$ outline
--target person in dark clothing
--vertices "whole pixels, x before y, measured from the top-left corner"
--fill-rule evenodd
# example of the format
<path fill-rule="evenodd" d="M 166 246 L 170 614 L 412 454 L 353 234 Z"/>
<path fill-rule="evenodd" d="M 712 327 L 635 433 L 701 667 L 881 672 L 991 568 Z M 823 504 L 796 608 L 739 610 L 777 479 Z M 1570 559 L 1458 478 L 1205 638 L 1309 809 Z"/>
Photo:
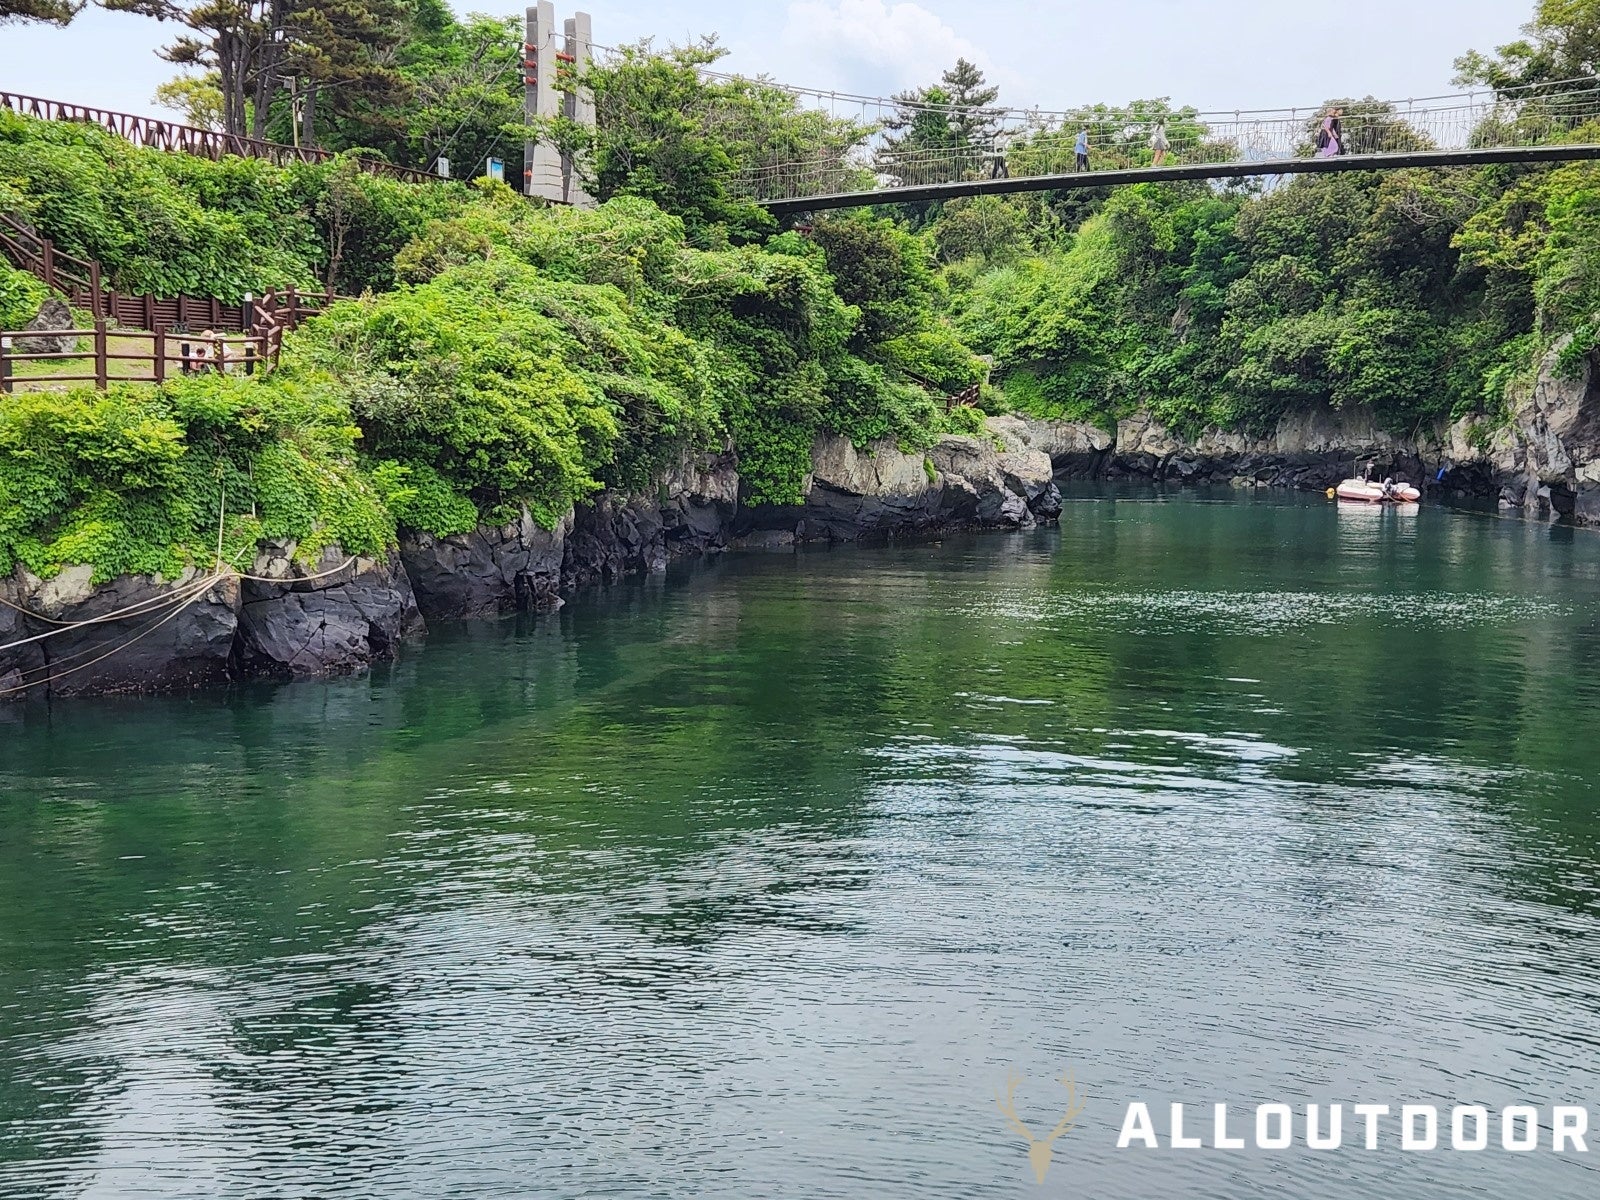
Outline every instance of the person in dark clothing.
<path fill-rule="evenodd" d="M 1324 119 L 1318 129 L 1316 137 L 1316 152 L 1318 157 L 1331 157 L 1344 153 L 1344 143 L 1342 125 L 1342 110 L 1334 107 Z"/>

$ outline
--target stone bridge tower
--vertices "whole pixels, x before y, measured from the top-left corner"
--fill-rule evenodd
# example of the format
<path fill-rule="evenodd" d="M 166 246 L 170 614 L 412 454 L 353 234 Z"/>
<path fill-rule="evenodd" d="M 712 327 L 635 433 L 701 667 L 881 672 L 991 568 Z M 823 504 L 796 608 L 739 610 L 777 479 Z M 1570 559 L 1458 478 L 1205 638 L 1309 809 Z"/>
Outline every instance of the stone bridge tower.
<path fill-rule="evenodd" d="M 526 9 L 526 32 L 524 50 L 524 113 L 527 118 L 562 116 L 592 128 L 596 122 L 593 98 L 586 88 L 563 93 L 556 89 L 558 72 L 564 66 L 580 75 L 588 69 L 592 56 L 592 25 L 589 13 L 575 13 L 558 32 L 553 2 L 542 0 Z M 596 202 L 583 190 L 573 162 L 546 138 L 525 142 L 523 194 L 555 202 L 590 207 Z"/>

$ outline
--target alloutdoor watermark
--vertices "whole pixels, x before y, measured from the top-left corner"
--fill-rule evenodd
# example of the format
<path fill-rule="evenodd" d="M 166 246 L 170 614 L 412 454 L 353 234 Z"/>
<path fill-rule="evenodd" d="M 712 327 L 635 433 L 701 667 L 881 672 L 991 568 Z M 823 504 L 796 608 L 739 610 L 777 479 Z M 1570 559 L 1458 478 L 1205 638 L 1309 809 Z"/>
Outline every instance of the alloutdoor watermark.
<path fill-rule="evenodd" d="M 1124 1105 L 1114 1148 L 1129 1152 L 1171 1151 L 1274 1152 L 1297 1150 L 1320 1152 L 1396 1149 L 1409 1152 L 1589 1154 L 1591 1138 L 1590 1109 L 1578 1104 L 1537 1105 L 1516 1103 L 1498 1107 L 1468 1103 L 1266 1103 L 1251 1105 L 1223 1102 L 1196 1104 L 1131 1102 Z M 1015 1096 L 1023 1077 L 1013 1072 L 995 1101 L 1006 1126 L 1026 1140 L 1028 1160 L 1037 1181 L 1042 1184 L 1054 1158 L 1056 1141 L 1076 1126 L 1088 1103 L 1079 1093 L 1074 1076 L 1065 1072 L 1058 1081 L 1066 1091 L 1054 1128 L 1037 1136 L 1018 1114 Z"/>
<path fill-rule="evenodd" d="M 1393 1146 L 1409 1151 L 1480 1151 L 1588 1153 L 1589 1113 L 1585 1106 L 1559 1105 L 1548 1108 L 1519 1104 L 1498 1108 L 1472 1104 L 1303 1104 L 1271 1103 L 1231 1107 L 1226 1103 L 1197 1106 L 1175 1103 L 1165 1106 L 1165 1129 L 1158 1128 L 1151 1106 L 1140 1101 L 1127 1105 L 1116 1144 L 1119 1149 L 1228 1150 L 1283 1150 L 1298 1146 L 1316 1151 Z"/>

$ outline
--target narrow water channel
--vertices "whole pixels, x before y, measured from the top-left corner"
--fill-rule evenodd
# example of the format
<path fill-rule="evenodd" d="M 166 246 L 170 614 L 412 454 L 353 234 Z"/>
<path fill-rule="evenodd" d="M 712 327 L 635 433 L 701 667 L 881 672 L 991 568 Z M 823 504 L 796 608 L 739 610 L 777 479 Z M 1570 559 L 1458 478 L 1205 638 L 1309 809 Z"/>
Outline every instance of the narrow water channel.
<path fill-rule="evenodd" d="M 1358 511 L 1312 498 L 1131 494 L 1070 498 L 1059 529 L 886 548 L 738 556 L 578 599 L 554 618 L 450 627 L 365 679 L 0 709 L 0 1195 L 7 1197 L 1014 1197 L 1578 1198 L 1600 1195 L 1600 1128 L 1588 1154 L 1366 1150 L 1351 1127 L 1339 1152 L 1168 1149 L 1167 1105 L 1229 1103 L 1245 1128 L 1258 1103 L 1587 1104 L 1600 1123 L 1600 535 L 1443 511 Z M 1043 1188 L 995 1101 L 1015 1071 L 1018 1114 L 1041 1137 L 1064 1108 L 1069 1072 L 1084 1111 L 1059 1139 Z M 1163 1149 L 1115 1147 L 1132 1101 L 1156 1113 Z"/>

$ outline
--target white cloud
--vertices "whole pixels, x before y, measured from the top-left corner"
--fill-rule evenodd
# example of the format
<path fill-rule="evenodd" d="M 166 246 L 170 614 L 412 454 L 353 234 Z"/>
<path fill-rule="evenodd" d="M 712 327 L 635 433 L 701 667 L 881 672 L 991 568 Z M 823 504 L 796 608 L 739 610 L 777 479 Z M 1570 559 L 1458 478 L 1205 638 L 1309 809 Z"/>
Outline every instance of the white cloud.
<path fill-rule="evenodd" d="M 878 94 L 932 83 L 961 56 L 987 69 L 988 57 L 935 14 L 913 2 L 887 3 L 883 0 L 797 0 L 789 5 L 781 40 L 791 69 L 783 72 L 786 81 Z"/>

